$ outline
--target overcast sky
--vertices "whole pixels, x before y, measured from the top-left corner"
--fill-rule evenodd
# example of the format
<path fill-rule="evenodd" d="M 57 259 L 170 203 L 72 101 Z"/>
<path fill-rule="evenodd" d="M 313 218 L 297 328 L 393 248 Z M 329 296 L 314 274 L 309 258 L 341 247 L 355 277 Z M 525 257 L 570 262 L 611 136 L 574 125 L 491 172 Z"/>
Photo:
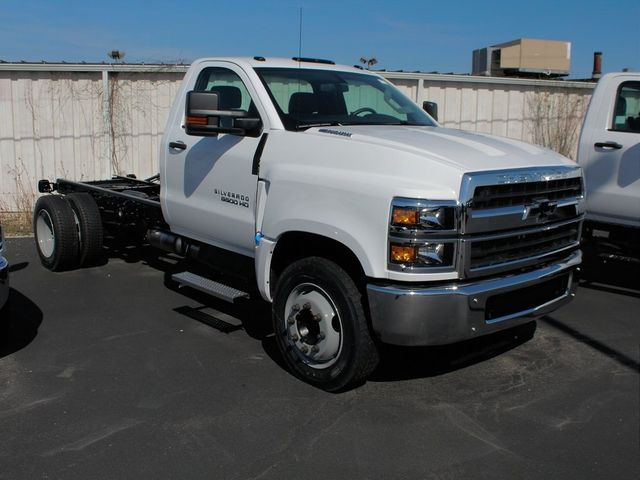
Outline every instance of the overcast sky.
<path fill-rule="evenodd" d="M 5 61 L 94 62 L 110 61 L 105 53 L 114 49 L 126 51 L 125 63 L 188 62 L 203 56 L 296 56 L 299 50 L 300 12 L 302 7 L 302 56 L 326 58 L 347 64 L 357 63 L 361 57 L 376 57 L 378 69 L 470 73 L 472 50 L 523 37 L 570 41 L 572 45 L 571 78 L 590 77 L 594 51 L 603 51 L 603 72 L 630 68 L 640 72 L 640 0 L 448 0 L 397 1 L 385 0 L 207 0 L 150 0 L 66 1 L 44 0 L 0 0 L 0 59 Z"/>

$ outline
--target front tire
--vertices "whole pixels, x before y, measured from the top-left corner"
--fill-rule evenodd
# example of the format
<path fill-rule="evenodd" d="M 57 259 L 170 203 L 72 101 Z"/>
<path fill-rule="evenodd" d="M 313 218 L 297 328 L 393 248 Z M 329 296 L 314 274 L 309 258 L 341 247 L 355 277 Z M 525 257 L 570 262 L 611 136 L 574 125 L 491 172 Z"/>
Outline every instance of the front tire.
<path fill-rule="evenodd" d="M 286 268 L 279 277 L 274 297 L 272 317 L 277 344 L 290 370 L 304 381 L 327 391 L 343 391 L 354 387 L 364 382 L 377 366 L 379 359 L 377 348 L 371 337 L 362 301 L 362 295 L 351 277 L 339 266 L 333 262 L 319 257 L 310 257 L 295 262 Z"/>
<path fill-rule="evenodd" d="M 39 198 L 34 208 L 34 227 L 35 237 L 38 253 L 42 263 L 47 269 L 54 271 L 60 271 L 72 269 L 78 265 L 79 257 L 79 243 L 77 226 L 73 211 L 69 203 L 62 195 L 46 195 Z"/>

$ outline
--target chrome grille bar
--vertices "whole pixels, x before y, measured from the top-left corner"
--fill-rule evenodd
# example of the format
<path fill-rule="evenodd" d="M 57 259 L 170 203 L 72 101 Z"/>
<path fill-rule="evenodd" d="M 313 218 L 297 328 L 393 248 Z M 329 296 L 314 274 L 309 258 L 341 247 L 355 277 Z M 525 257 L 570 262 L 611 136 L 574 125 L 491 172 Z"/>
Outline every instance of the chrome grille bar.
<path fill-rule="evenodd" d="M 473 208 L 479 210 L 524 205 L 533 202 L 536 198 L 543 197 L 552 201 L 565 200 L 563 199 L 580 197 L 582 194 L 581 178 L 575 177 L 573 178 L 547 181 L 531 182 L 516 184 L 512 184 L 476 187 L 472 201 Z"/>
<path fill-rule="evenodd" d="M 526 232 L 513 232 L 509 234 L 487 239 L 480 238 L 469 242 L 471 244 L 469 262 L 469 270 L 472 271 L 490 266 L 513 262 L 555 252 L 570 247 L 576 247 L 579 242 L 580 225 L 578 221 L 574 221 L 568 224 L 555 225 Z"/>

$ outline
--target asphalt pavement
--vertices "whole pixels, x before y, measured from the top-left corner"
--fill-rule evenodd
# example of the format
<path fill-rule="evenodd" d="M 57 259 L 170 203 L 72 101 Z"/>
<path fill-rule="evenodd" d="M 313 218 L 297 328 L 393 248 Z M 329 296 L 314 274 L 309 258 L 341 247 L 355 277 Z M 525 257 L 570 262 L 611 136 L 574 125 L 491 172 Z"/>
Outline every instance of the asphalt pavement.
<path fill-rule="evenodd" d="M 40 266 L 33 241 L 29 238 L 8 240 L 12 290 L 9 309 L 0 315 L 0 479 L 517 479 L 635 479 L 640 471 L 640 287 L 636 270 L 609 265 L 591 266 L 589 283 L 581 284 L 575 301 L 547 317 L 518 329 L 453 346 L 433 348 L 385 348 L 380 369 L 361 388 L 341 394 L 328 394 L 296 380 L 282 366 L 269 331 L 269 306 L 256 301 L 235 307 L 167 284 L 167 273 L 180 268 L 178 260 L 138 249 L 118 251 L 105 265 L 64 273 L 52 273 Z"/>

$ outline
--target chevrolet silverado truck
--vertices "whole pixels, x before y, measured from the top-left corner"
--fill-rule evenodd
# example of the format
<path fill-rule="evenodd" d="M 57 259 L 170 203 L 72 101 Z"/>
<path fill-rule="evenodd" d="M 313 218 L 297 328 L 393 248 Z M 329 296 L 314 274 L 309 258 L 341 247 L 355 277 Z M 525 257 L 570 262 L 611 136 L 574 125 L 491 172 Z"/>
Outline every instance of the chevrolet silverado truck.
<path fill-rule="evenodd" d="M 598 83 L 589 105 L 579 140 L 578 161 L 584 170 L 587 197 L 584 230 L 585 249 L 601 258 L 640 264 L 640 72 L 620 72 L 604 75 Z"/>
<path fill-rule="evenodd" d="M 328 391 L 346 390 L 364 382 L 379 362 L 379 343 L 413 346 L 451 344 L 528 322 L 561 306 L 574 296 L 575 272 L 582 258 L 579 248 L 584 207 L 581 167 L 556 153 L 521 142 L 440 127 L 437 122 L 380 75 L 359 69 L 308 58 L 280 59 L 254 58 L 197 59 L 190 67 L 172 107 L 162 139 L 158 175 L 145 180 L 126 177 L 84 182 L 41 180 L 33 223 L 42 265 L 54 271 L 89 265 L 102 251 L 104 237 L 121 232 L 163 250 L 185 257 L 201 268 L 173 274 L 174 281 L 232 302 L 255 296 L 271 303 L 274 337 L 288 368 L 302 380 Z"/>

